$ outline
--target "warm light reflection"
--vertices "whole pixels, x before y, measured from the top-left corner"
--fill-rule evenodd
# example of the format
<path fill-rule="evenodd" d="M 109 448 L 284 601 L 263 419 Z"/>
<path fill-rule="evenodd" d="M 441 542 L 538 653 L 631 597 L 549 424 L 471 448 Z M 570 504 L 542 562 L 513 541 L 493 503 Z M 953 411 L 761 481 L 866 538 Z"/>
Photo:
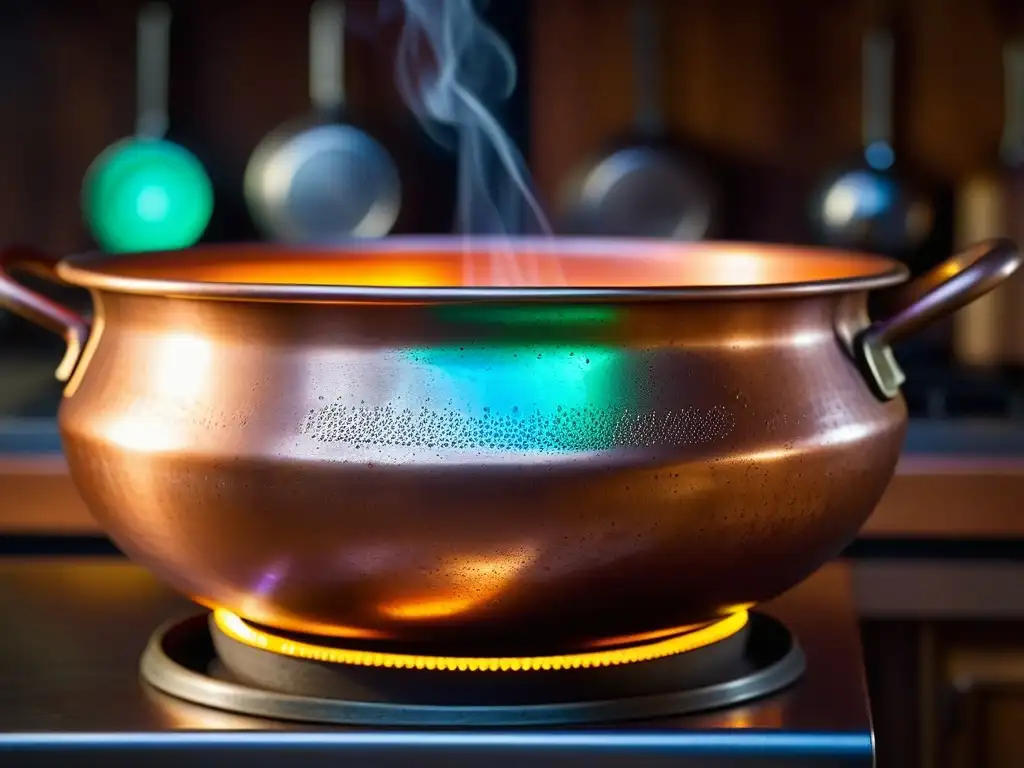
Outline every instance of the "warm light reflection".
<path fill-rule="evenodd" d="M 377 640 L 388 639 L 390 635 L 382 631 L 360 628 L 336 623 L 328 624 L 305 620 L 291 620 L 276 613 L 269 616 L 265 614 L 260 601 L 247 597 L 239 601 L 248 620 L 260 623 L 272 624 L 281 630 L 332 638 L 364 640 Z M 190 599 L 215 613 L 222 612 L 238 615 L 223 607 L 214 600 L 190 595 Z"/>
<path fill-rule="evenodd" d="M 199 605 L 212 611 L 217 610 L 218 606 L 213 600 L 192 594 L 188 595 L 191 600 Z"/>
<path fill-rule="evenodd" d="M 214 347 L 210 337 L 183 332 L 162 335 L 154 349 L 155 358 L 153 375 L 149 379 L 160 395 L 184 401 L 203 392 L 210 376 L 214 355 Z"/>
<path fill-rule="evenodd" d="M 406 620 L 418 620 L 442 618 L 456 616 L 466 612 L 483 601 L 479 598 L 459 597 L 444 599 L 433 599 L 425 598 L 421 600 L 401 601 L 390 603 L 380 606 L 380 613 L 390 618 Z"/>
<path fill-rule="evenodd" d="M 220 609 L 214 613 L 214 620 L 219 629 L 232 639 L 249 646 L 281 655 L 324 662 L 362 666 L 435 670 L 501 672 L 600 667 L 647 661 L 693 650 L 730 637 L 742 629 L 748 621 L 748 614 L 743 611 L 699 630 L 659 641 L 627 648 L 570 654 L 534 657 L 451 657 L 388 653 L 340 649 L 290 639 L 256 629 L 234 614 Z"/>
<path fill-rule="evenodd" d="M 106 425 L 106 436 L 110 442 L 121 448 L 142 453 L 157 453 L 173 451 L 182 446 L 182 436 L 169 424 L 165 424 L 161 418 L 140 408 L 130 407 L 122 412 L 111 416 Z M 136 476 L 141 479 L 141 473 L 135 469 Z"/>
<path fill-rule="evenodd" d="M 787 719 L 786 700 L 786 693 L 764 702 L 756 708 L 752 707 L 737 710 L 735 714 L 736 727 L 765 728 L 779 729 L 783 727 Z"/>
<path fill-rule="evenodd" d="M 745 729 L 756 727 L 757 723 L 751 712 L 745 709 L 733 709 L 722 713 L 727 727 Z"/>
<path fill-rule="evenodd" d="M 433 590 L 430 597 L 402 599 L 383 604 L 379 608 L 380 613 L 392 619 L 419 620 L 442 618 L 456 616 L 467 612 L 498 597 L 519 574 L 534 562 L 538 553 L 536 548 L 523 546 L 499 555 L 490 557 L 470 556 L 449 558 L 443 562 L 440 568 L 442 584 Z M 447 596 L 435 596 L 439 593 L 449 592 Z"/>
<path fill-rule="evenodd" d="M 822 280 L 859 279 L 893 273 L 896 264 L 880 257 L 780 246 L 715 243 L 672 243 L 623 240 L 581 241 L 490 241 L 486 239 L 454 240 L 447 245 L 424 240 L 421 248 L 414 245 L 417 241 L 388 239 L 384 244 L 339 245 L 336 249 L 252 251 L 237 246 L 202 248 L 178 258 L 158 254 L 136 255 L 129 261 L 91 267 L 89 271 L 137 278 L 241 284 L 401 287 L 536 287 L 625 288 L 777 285 Z M 500 271 L 498 265 L 515 262 L 516 269 Z M 831 205 L 841 213 L 847 203 Z"/>
<path fill-rule="evenodd" d="M 376 261 L 354 259 L 340 263 L 327 260 L 299 259 L 295 262 L 215 263 L 198 269 L 201 280 L 212 282 L 282 284 L 374 286 L 391 287 L 441 287 L 461 284 L 456 265 L 433 262 L 421 262 L 384 258 Z"/>
<path fill-rule="evenodd" d="M 194 704 L 165 693 L 148 684 L 140 687 L 142 694 L 164 727 L 177 730 L 231 731 L 256 729 L 270 731 L 282 730 L 291 727 L 287 721 L 278 721 L 219 710 L 206 705 Z"/>
<path fill-rule="evenodd" d="M 214 345 L 210 338 L 184 332 L 166 334 L 154 342 L 148 362 L 152 369 L 144 378 L 152 387 L 152 398 L 136 400 L 122 410 L 112 413 L 105 427 L 107 437 L 120 447 L 144 453 L 171 451 L 190 441 L 193 419 L 188 417 L 195 412 L 199 398 L 208 388 L 210 377 L 215 374 L 214 359 Z"/>
<path fill-rule="evenodd" d="M 753 707 L 747 707 L 731 708 L 720 713 L 724 726 L 729 728 L 744 729 L 759 728 L 783 728 L 785 710 L 784 705 L 775 700 L 770 700 Z"/>
<path fill-rule="evenodd" d="M 136 601 L 150 600 L 164 592 L 165 588 L 147 571 L 138 568 L 111 566 L 105 563 L 76 563 L 74 568 L 54 568 L 52 574 L 60 583 L 61 589 L 74 594 L 86 604 L 93 603 L 102 604 L 108 607 L 117 603 L 131 604 Z"/>
<path fill-rule="evenodd" d="M 778 264 L 774 260 L 766 258 L 762 253 L 737 249 L 725 252 L 708 261 L 703 267 L 705 284 L 732 285 L 757 285 L 775 281 Z"/>
<path fill-rule="evenodd" d="M 806 330 L 783 336 L 773 334 L 734 336 L 723 338 L 717 336 L 693 342 L 687 340 L 686 345 L 687 349 L 704 347 L 720 349 L 747 350 L 770 347 L 805 348 L 825 343 L 834 344 L 835 337 L 834 332 Z"/>
<path fill-rule="evenodd" d="M 853 423 L 827 430 L 815 436 L 814 440 L 803 443 L 795 443 L 763 450 L 730 455 L 719 460 L 720 464 L 729 464 L 757 462 L 770 462 L 794 458 L 802 454 L 819 452 L 823 446 L 834 446 L 859 442 L 871 436 L 876 426 L 870 423 L 862 424 Z"/>
<path fill-rule="evenodd" d="M 941 282 L 943 283 L 959 274 L 965 267 L 960 261 L 954 258 L 946 261 L 934 268 L 930 273 L 936 277 L 936 282 Z"/>

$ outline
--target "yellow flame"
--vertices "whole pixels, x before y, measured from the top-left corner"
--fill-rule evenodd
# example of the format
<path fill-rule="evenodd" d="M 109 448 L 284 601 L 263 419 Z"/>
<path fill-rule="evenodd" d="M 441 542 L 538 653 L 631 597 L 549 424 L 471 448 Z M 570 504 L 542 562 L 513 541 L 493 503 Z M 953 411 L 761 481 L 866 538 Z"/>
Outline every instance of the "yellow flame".
<path fill-rule="evenodd" d="M 701 629 L 659 641 L 627 648 L 572 654 L 532 657 L 447 657 L 351 650 L 328 647 L 286 638 L 253 628 L 237 615 L 219 608 L 213 614 L 216 625 L 227 637 L 249 646 L 281 655 L 325 662 L 360 666 L 459 671 L 518 671 L 600 667 L 647 661 L 693 650 L 724 639 L 740 631 L 748 622 L 748 612 L 741 611 Z"/>

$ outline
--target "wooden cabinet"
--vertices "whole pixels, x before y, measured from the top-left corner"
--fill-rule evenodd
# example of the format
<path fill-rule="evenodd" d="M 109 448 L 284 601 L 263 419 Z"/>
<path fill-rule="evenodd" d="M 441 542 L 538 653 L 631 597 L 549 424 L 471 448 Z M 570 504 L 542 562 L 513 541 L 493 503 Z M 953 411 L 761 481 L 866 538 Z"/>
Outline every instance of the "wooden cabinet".
<path fill-rule="evenodd" d="M 981 621 L 895 621 L 867 622 L 864 626 L 864 644 L 875 725 L 879 768 L 1020 768 L 1024 763 L 1024 620 L 1001 620 Z"/>
<path fill-rule="evenodd" d="M 941 768 L 1017 768 L 1024 763 L 1024 622 L 992 622 L 949 626 L 923 626 L 921 633 L 926 648 L 932 649 L 925 661 L 930 664 L 922 672 L 934 676 L 937 706 L 932 712 L 934 750 Z"/>

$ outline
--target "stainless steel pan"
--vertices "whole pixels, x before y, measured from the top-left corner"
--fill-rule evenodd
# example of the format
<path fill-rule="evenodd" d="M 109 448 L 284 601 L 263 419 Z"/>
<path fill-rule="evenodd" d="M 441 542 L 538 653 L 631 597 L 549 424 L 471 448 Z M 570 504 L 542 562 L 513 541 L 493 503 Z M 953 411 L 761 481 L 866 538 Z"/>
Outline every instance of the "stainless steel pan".
<path fill-rule="evenodd" d="M 698 153 L 674 140 L 666 133 L 661 105 L 661 90 L 663 63 L 660 51 L 661 27 L 656 0 L 633 0 L 633 52 L 636 105 L 634 134 L 616 142 L 611 149 L 576 173 L 571 180 L 563 203 L 566 230 L 577 234 L 668 238 L 687 241 L 700 240 L 709 234 L 714 223 L 717 193 L 710 179 L 708 169 Z"/>
<path fill-rule="evenodd" d="M 331 241 L 349 237 L 376 237 L 386 235 L 395 224 L 401 205 L 401 181 L 392 157 L 376 139 L 346 119 L 344 91 L 344 4 L 338 0 L 315 0 L 310 13 L 310 92 L 315 111 L 311 118 L 280 127 L 267 136 L 255 149 L 245 173 L 245 195 L 257 226 L 271 239 L 294 243 Z"/>

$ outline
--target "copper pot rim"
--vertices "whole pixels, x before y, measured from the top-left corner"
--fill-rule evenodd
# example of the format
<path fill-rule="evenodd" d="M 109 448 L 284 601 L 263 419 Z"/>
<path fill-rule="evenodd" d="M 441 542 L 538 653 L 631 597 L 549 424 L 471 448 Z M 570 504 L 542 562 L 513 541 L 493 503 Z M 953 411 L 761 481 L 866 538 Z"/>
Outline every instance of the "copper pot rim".
<path fill-rule="evenodd" d="M 728 241 L 686 243 L 651 239 L 559 237 L 533 238 L 524 237 L 392 236 L 374 240 L 353 240 L 337 243 L 300 246 L 258 243 L 212 244 L 176 251 L 111 254 L 93 251 L 64 258 L 56 266 L 56 274 L 66 283 L 91 290 L 144 296 L 282 302 L 363 303 L 562 302 L 628 302 L 799 298 L 876 290 L 906 282 L 910 269 L 894 259 L 870 253 L 809 246 Z M 616 268 L 633 273 L 654 260 L 677 259 L 682 263 L 740 255 L 784 263 L 791 269 L 831 263 L 848 266 L 847 275 L 817 279 L 715 284 L 587 285 L 583 284 L 420 286 L 208 281 L 126 274 L 117 267 L 164 258 L 187 275 L 188 263 L 205 263 L 218 257 L 243 257 L 255 264 L 301 257 L 327 260 L 360 255 L 398 256 L 424 253 L 449 259 L 461 259 L 466 252 L 489 253 L 510 249 L 517 254 L 528 253 L 568 263 L 578 258 L 617 263 Z"/>

